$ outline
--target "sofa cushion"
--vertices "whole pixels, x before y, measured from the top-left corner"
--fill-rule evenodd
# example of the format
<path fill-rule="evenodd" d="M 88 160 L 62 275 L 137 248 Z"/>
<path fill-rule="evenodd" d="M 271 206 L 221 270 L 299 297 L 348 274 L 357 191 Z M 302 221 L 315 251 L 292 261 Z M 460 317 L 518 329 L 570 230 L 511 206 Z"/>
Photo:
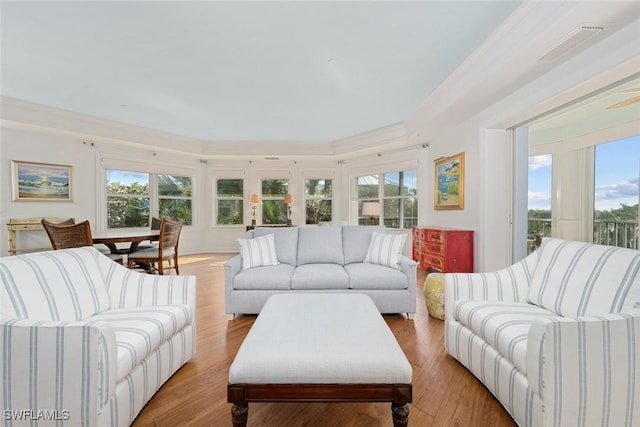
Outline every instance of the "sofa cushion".
<path fill-rule="evenodd" d="M 291 289 L 291 280 L 295 267 L 288 264 L 282 264 L 275 266 L 267 266 L 254 269 L 248 269 L 240 272 L 234 277 L 233 288 L 240 290 L 271 290 L 276 289 L 283 290 L 287 290 Z"/>
<path fill-rule="evenodd" d="M 400 268 L 400 262 L 406 238 L 406 234 L 389 234 L 387 235 L 374 232 L 372 235 L 370 244 L 364 262 L 369 263 L 382 265 L 398 269 Z"/>
<path fill-rule="evenodd" d="M 342 242 L 344 254 L 344 264 L 346 265 L 352 263 L 362 263 L 367 254 L 371 240 L 371 236 L 375 232 L 382 234 L 386 234 L 386 228 L 383 226 L 362 226 L 346 225 L 342 227 Z"/>
<path fill-rule="evenodd" d="M 275 243 L 276 251 L 279 262 L 289 264 L 295 266 L 297 262 L 298 232 L 298 227 L 258 227 L 253 230 L 253 237 L 259 237 L 270 234 L 273 234 Z"/>
<path fill-rule="evenodd" d="M 306 289 L 349 289 L 349 278 L 345 270 L 341 265 L 335 264 L 305 264 L 296 268 L 291 281 L 291 288 L 299 290 Z"/>
<path fill-rule="evenodd" d="M 454 318 L 467 327 L 482 338 L 501 354 L 523 373 L 527 373 L 527 341 L 529 329 L 534 320 L 545 317 L 556 317 L 555 313 L 532 304 L 495 301 L 468 301 L 454 301 Z"/>
<path fill-rule="evenodd" d="M 301 227 L 299 231 L 298 246 L 297 265 L 320 263 L 328 263 L 344 265 L 344 258 L 342 246 L 342 227 Z"/>
<path fill-rule="evenodd" d="M 540 247 L 538 261 L 534 271 L 528 295 L 528 301 L 564 316 L 585 316 L 619 312 L 632 308 L 640 299 L 640 251 L 628 249 L 550 238 L 546 238 Z"/>
<path fill-rule="evenodd" d="M 408 280 L 406 274 L 398 270 L 385 266 L 373 264 L 358 263 L 346 264 L 345 269 L 349 277 L 349 284 L 351 289 L 407 289 L 408 285 Z"/>
<path fill-rule="evenodd" d="M 115 336 L 117 349 L 117 383 L 125 378 L 137 364 L 142 361 L 162 344 L 186 326 L 192 323 L 193 312 L 191 307 L 187 305 L 164 305 L 166 306 L 143 307 L 128 308 L 111 310 L 94 316 L 91 320 L 104 321 L 111 325 Z"/>
<path fill-rule="evenodd" d="M 242 270 L 246 269 L 265 266 L 271 266 L 280 264 L 277 257 L 274 238 L 273 234 L 269 234 L 251 239 L 238 239 L 242 260 Z"/>
<path fill-rule="evenodd" d="M 97 258 L 104 256 L 92 247 L 86 247 L 54 251 L 50 251 L 0 258 L 0 313 L 21 318 L 28 318 L 34 320 L 55 320 L 59 321 L 82 320 L 110 308 L 110 300 Z"/>

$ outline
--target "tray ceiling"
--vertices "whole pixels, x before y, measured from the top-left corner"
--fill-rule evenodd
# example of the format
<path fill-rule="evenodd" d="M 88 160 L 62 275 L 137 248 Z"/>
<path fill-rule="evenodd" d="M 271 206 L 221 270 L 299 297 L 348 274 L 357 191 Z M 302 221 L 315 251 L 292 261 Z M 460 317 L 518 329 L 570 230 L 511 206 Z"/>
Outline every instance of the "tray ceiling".
<path fill-rule="evenodd" d="M 174 1 L 108 2 L 4 2 L 0 3 L 1 20 L 0 95 L 205 141 L 332 141 L 404 121 L 521 3 L 513 1 L 425 2 L 185 2 Z"/>

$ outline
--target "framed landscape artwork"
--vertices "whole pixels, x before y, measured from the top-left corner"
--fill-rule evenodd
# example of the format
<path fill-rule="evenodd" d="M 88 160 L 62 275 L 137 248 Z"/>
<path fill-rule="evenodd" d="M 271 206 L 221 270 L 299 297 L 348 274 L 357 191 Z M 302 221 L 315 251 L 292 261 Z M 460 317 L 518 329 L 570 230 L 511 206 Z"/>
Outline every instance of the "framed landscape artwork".
<path fill-rule="evenodd" d="M 451 210 L 460 209 L 464 209 L 464 152 L 449 157 L 441 158 L 435 160 L 435 178 L 434 182 L 435 210 L 443 210 L 447 209 Z"/>
<path fill-rule="evenodd" d="M 72 201 L 72 166 L 18 161 L 12 161 L 12 191 L 13 201 L 35 201 L 39 202 L 48 201 L 58 201 L 65 202 Z"/>

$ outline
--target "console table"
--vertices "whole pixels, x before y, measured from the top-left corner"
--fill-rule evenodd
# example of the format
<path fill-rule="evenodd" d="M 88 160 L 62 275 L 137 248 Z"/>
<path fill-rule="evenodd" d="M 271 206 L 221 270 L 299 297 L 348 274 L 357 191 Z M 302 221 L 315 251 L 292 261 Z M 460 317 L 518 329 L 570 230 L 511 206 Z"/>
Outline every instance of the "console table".
<path fill-rule="evenodd" d="M 412 231 L 413 241 L 412 250 L 413 260 L 418 262 L 421 269 L 427 270 L 438 271 L 443 273 L 452 272 L 473 272 L 474 266 L 474 255 L 473 231 L 441 227 L 430 227 L 413 227 Z"/>
<path fill-rule="evenodd" d="M 17 253 L 41 251 L 46 250 L 51 250 L 51 246 L 47 247 L 31 248 L 17 248 L 17 232 L 22 231 L 44 230 L 41 223 L 42 219 L 46 219 L 48 222 L 57 223 L 65 221 L 65 219 L 49 217 L 44 218 L 42 217 L 35 217 L 33 218 L 17 219 L 11 218 L 7 224 L 8 236 L 8 255 L 16 255 Z"/>

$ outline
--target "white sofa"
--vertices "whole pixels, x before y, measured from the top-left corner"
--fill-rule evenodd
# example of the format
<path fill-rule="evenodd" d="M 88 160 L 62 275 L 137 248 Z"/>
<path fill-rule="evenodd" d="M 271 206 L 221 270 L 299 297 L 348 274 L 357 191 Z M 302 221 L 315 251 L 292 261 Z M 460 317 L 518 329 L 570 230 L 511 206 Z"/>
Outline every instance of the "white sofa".
<path fill-rule="evenodd" d="M 445 344 L 447 351 L 475 375 L 498 399 L 520 426 L 628 426 L 640 426 L 640 251 L 551 238 L 544 240 L 539 249 L 514 265 L 497 272 L 468 274 L 445 274 Z"/>
<path fill-rule="evenodd" d="M 258 314 L 270 295 L 285 292 L 357 292 L 370 296 L 381 313 L 406 313 L 410 319 L 416 310 L 416 281 L 417 263 L 405 256 L 399 256 L 396 268 L 373 262 L 365 262 L 374 233 L 387 235 L 386 227 L 382 226 L 343 226 L 257 228 L 246 233 L 248 239 L 260 238 L 270 234 L 274 236 L 277 265 L 262 266 L 243 269 L 242 254 L 237 255 L 225 263 L 225 310 L 230 320 L 237 314 Z M 405 236 L 387 234 L 397 237 L 396 242 L 401 245 L 400 238 Z"/>
<path fill-rule="evenodd" d="M 192 357 L 195 351 L 196 279 L 192 276 L 156 276 L 134 272 L 111 260 L 92 247 L 84 247 L 0 258 L 0 400 L 0 409 L 5 425 L 17 426 L 38 425 L 91 426 L 125 426 L 130 425 L 144 405 L 173 373 Z"/>

